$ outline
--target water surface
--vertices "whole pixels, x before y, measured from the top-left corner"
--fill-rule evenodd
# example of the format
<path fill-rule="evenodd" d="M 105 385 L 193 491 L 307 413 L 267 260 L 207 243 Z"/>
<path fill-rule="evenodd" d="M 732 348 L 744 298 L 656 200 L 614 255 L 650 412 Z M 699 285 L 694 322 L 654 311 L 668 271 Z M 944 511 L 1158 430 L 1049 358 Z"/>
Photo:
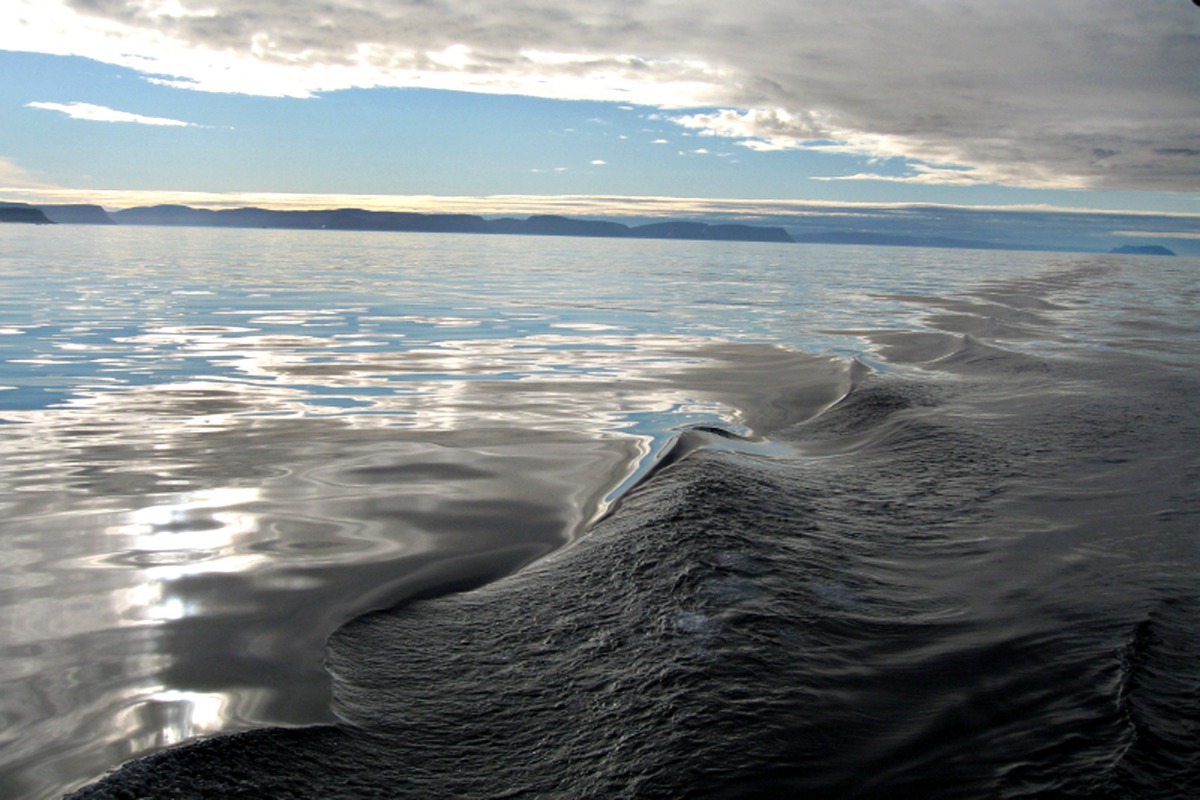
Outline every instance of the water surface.
<path fill-rule="evenodd" d="M 1142 765 L 1144 743 L 1173 731 L 1158 706 L 1175 704 L 1195 586 L 1197 277 L 1195 261 L 892 249 L 319 232 L 57 228 L 1 229 L 0 408 L 3 561 L 0 565 L 0 709 L 6 721 L 0 779 L 8 797 L 53 797 L 130 758 L 197 735 L 277 724 L 325 727 L 254 734 L 263 782 L 296 775 L 298 797 L 318 786 L 402 787 L 413 796 L 491 796 L 499 787 L 573 796 L 727 796 L 806 789 L 824 796 L 937 790 L 944 765 L 961 764 L 963 796 L 1024 794 L 1058 781 L 1120 793 L 1152 773 L 1191 780 L 1187 759 Z M 227 772 L 233 753 L 217 739 L 177 773 L 196 787 Z M 326 764 L 334 739 L 348 761 Z"/>

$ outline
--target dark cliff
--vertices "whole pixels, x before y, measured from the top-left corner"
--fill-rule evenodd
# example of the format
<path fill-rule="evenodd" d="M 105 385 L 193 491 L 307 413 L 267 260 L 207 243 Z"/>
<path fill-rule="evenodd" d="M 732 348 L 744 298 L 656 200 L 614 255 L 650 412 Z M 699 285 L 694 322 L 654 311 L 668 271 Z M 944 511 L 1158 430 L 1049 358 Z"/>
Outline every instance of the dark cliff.
<path fill-rule="evenodd" d="M 40 209 L 29 206 L 12 204 L 0 206 L 0 223 L 54 224 Z"/>
<path fill-rule="evenodd" d="M 83 204 L 63 204 L 61 205 L 41 205 L 37 206 L 52 222 L 66 224 L 85 224 L 112 225 L 116 224 L 103 208 L 97 205 Z"/>

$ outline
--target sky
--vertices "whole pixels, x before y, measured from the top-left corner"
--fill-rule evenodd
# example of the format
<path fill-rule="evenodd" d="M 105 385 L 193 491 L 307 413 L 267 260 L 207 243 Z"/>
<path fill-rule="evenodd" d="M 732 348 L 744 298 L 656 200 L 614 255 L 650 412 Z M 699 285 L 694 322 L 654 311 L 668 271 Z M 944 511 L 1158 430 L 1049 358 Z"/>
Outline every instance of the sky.
<path fill-rule="evenodd" d="M 0 29 L 0 199 L 30 202 L 97 202 L 110 209 L 165 201 L 205 205 L 337 206 L 481 212 L 563 208 L 614 215 L 630 205 L 675 217 L 699 206 L 725 209 L 883 207 L 912 204 L 958 207 L 1153 212 L 1184 234 L 1200 232 L 1200 8 L 1191 0 L 742 0 L 289 0 L 5 0 L 5 23 Z"/>

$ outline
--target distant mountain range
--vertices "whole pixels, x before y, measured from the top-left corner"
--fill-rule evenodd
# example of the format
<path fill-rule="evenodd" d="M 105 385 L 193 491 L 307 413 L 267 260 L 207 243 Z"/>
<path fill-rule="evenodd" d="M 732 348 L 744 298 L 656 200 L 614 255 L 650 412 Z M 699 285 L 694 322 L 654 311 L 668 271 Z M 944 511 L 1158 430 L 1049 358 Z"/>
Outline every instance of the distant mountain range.
<path fill-rule="evenodd" d="M 96 204 L 36 205 L 0 202 L 0 222 L 176 226 L 359 231 L 389 231 L 594 237 L 891 246 L 1003 250 L 1047 250 L 1099 252 L 1085 247 L 1039 243 L 1000 242 L 909 232 L 873 230 L 804 230 L 793 234 L 781 227 L 675 221 L 630 225 L 609 221 L 578 219 L 554 215 L 539 215 L 526 218 L 490 218 L 469 214 L 433 214 L 374 211 L 350 208 L 321 210 L 287 211 L 250 207 L 215 210 L 176 205 L 137 207 L 109 213 Z M 1169 249 L 1156 245 L 1127 245 L 1112 249 L 1112 253 L 1174 255 Z"/>
<path fill-rule="evenodd" d="M 426 214 L 407 212 L 387 212 L 352 209 L 285 211 L 251 207 L 219 210 L 200 209 L 179 205 L 162 205 L 126 209 L 109 214 L 100 207 L 83 205 L 37 206 L 9 204 L 0 208 L 0 221 L 54 223 L 185 226 L 316 230 L 385 231 L 568 236 L 792 243 L 792 237 L 781 227 L 675 221 L 632 226 L 614 222 L 576 219 L 551 215 L 532 216 L 524 219 L 510 218 L 487 219 L 481 216 L 466 214 Z"/>

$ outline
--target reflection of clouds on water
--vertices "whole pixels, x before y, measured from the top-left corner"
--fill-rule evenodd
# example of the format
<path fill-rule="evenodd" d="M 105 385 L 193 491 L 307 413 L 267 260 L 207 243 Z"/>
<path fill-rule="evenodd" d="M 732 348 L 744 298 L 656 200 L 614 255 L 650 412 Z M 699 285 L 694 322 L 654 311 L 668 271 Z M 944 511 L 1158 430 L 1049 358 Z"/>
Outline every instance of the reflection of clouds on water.
<path fill-rule="evenodd" d="M 146 697 L 143 705 L 136 707 L 137 715 L 143 717 L 158 717 L 162 721 L 150 729 L 140 731 L 140 736 L 129 742 L 129 749 L 134 753 L 152 748 L 172 745 L 190 738 L 220 731 L 230 715 L 230 700 L 222 694 L 182 691 L 161 687 Z M 140 726 L 131 719 L 128 729 L 138 730 Z"/>
<path fill-rule="evenodd" d="M 500 424 L 585 432 L 623 429 L 630 413 L 682 411 L 717 416 L 723 413 L 718 403 L 698 394 L 698 382 L 672 378 L 682 368 L 703 366 L 710 357 L 693 337 L 602 335 L 587 328 L 576 334 L 553 333 L 507 338 L 459 339 L 423 344 L 424 335 L 402 350 L 412 333 L 407 328 L 327 337 L 304 334 L 259 334 L 249 327 L 171 326 L 113 340 L 128 351 L 121 357 L 111 355 L 111 347 L 101 347 L 92 368 L 96 380 L 85 380 L 65 403 L 77 409 L 86 404 L 110 416 L 149 415 L 157 420 L 185 415 L 188 425 L 222 425 L 229 415 L 284 416 L 354 416 L 354 425 L 390 425 L 425 430 L 456 430 L 465 427 Z M 134 375 L 171 377 L 182 362 L 203 379 L 154 381 L 129 398 L 119 395 L 119 386 L 141 383 Z M 4 412 L 10 422 L 29 422 L 44 416 L 36 409 Z M 394 323 L 441 326 L 444 319 L 390 319 Z M 451 327 L 466 327 L 463 320 L 450 320 Z"/>
<path fill-rule="evenodd" d="M 264 558 L 251 554 L 238 552 L 236 546 L 240 539 L 257 532 L 259 522 L 254 515 L 241 509 L 260 496 L 259 490 L 251 488 L 224 488 L 165 498 L 165 502 L 136 509 L 122 515 L 122 521 L 105 529 L 104 533 L 113 543 L 115 552 L 105 560 L 109 565 L 135 568 L 147 577 L 168 581 L 196 572 L 244 572 L 254 568 Z"/>

